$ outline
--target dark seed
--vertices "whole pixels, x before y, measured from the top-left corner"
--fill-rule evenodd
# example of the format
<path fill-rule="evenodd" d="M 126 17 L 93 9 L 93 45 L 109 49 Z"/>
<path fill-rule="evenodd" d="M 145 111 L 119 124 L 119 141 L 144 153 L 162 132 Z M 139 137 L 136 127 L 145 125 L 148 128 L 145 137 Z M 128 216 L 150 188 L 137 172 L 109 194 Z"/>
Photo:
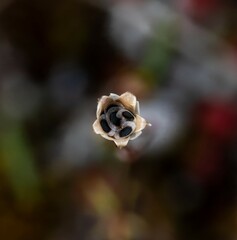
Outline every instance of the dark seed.
<path fill-rule="evenodd" d="M 110 119 L 111 123 L 115 125 L 116 126 L 120 126 L 121 122 L 121 119 L 117 118 L 116 115 L 117 112 L 112 112 L 110 115 Z"/>
<path fill-rule="evenodd" d="M 130 112 L 126 111 L 121 114 L 128 120 L 131 121 L 135 120 L 134 119 L 134 117 Z"/>
<path fill-rule="evenodd" d="M 100 122 L 101 128 L 102 126 L 103 131 L 107 133 L 111 131 L 111 130 L 106 120 L 104 119 L 103 118 Z"/>
<path fill-rule="evenodd" d="M 119 134 L 120 137 L 125 137 L 129 135 L 132 131 L 132 128 L 130 127 L 126 127 L 120 131 Z"/>
<path fill-rule="evenodd" d="M 114 104 L 109 105 L 106 109 L 106 112 L 109 112 L 107 111 L 113 107 L 118 107 L 118 105 Z"/>

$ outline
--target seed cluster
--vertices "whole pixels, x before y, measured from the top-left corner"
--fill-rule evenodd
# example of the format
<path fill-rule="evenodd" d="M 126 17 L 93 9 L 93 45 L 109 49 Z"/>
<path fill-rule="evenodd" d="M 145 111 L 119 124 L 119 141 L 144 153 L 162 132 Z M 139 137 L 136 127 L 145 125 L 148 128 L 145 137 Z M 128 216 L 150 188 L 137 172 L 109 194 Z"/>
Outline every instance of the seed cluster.
<path fill-rule="evenodd" d="M 126 109 L 124 107 L 122 104 L 116 104 L 111 104 L 101 113 L 100 118 L 100 124 L 103 130 L 108 136 L 113 137 L 116 139 L 121 138 L 125 138 L 131 135 L 134 131 L 136 127 L 136 125 L 134 121 L 135 119 L 133 113 Z"/>

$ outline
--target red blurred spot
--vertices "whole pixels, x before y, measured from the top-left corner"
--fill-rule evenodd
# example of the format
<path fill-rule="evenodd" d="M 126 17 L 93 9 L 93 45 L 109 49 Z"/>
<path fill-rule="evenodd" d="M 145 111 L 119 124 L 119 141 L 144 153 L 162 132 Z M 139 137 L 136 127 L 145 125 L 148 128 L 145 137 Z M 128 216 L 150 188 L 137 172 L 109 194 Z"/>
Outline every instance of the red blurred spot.
<path fill-rule="evenodd" d="M 204 132 L 210 136 L 217 138 L 217 140 L 223 140 L 223 141 L 231 139 L 236 133 L 237 118 L 237 114 L 236 107 L 234 104 L 230 104 L 216 101 L 212 101 L 214 102 L 203 103 L 199 106 L 198 115 L 197 119 L 196 120 L 198 125 Z"/>
<path fill-rule="evenodd" d="M 188 13 L 194 17 L 199 18 L 204 18 L 212 16 L 212 14 L 220 8 L 220 1 L 218 0 L 187 0 L 188 4 L 187 3 L 188 7 L 187 11 L 190 12 Z"/>

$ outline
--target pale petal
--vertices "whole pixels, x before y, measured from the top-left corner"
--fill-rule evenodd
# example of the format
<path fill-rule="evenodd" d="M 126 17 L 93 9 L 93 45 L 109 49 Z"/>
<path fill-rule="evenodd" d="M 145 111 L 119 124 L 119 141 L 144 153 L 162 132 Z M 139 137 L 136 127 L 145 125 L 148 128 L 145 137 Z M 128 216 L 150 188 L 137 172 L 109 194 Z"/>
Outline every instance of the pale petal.
<path fill-rule="evenodd" d="M 104 108 L 105 108 L 112 102 L 114 101 L 109 97 L 107 96 L 102 96 L 98 101 L 96 116 L 98 119 L 100 115 Z"/>
<path fill-rule="evenodd" d="M 138 131 L 140 132 L 133 133 L 130 137 L 130 140 L 133 140 L 140 136 L 142 133 L 142 131 Z"/>
<path fill-rule="evenodd" d="M 114 141 L 114 138 L 108 136 L 108 135 L 104 133 L 100 135 L 102 136 L 102 137 L 108 140 Z"/>
<path fill-rule="evenodd" d="M 115 101 L 119 99 L 119 95 L 112 93 L 110 93 L 109 97 L 113 99 Z"/>
<path fill-rule="evenodd" d="M 146 126 L 147 124 L 148 126 L 148 124 L 145 119 L 138 115 L 136 115 L 136 127 L 135 132 L 139 132 L 143 130 Z"/>
<path fill-rule="evenodd" d="M 113 140 L 117 146 L 117 147 L 121 148 L 126 146 L 127 145 L 130 138 L 121 138 L 119 139 L 113 139 Z"/>
<path fill-rule="evenodd" d="M 93 123 L 93 129 L 96 134 L 104 134 L 104 132 L 102 128 L 98 119 Z"/>
<path fill-rule="evenodd" d="M 136 103 L 135 113 L 137 114 L 140 114 L 140 105 L 138 100 Z"/>
<path fill-rule="evenodd" d="M 136 106 L 137 102 L 136 98 L 133 94 L 129 92 L 126 92 L 121 95 L 120 96 L 118 100 L 125 106 L 123 107 L 130 109 L 134 114 L 136 110 Z"/>

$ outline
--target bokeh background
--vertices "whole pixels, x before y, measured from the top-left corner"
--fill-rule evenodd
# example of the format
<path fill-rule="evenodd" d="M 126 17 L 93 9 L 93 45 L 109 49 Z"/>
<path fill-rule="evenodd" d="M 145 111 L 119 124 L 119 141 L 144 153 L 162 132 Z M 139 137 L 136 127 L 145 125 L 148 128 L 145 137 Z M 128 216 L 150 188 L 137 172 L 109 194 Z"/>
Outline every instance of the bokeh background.
<path fill-rule="evenodd" d="M 233 0 L 77 0 L 1 0 L 0 5 L 0 193 L 0 239 L 9 240 L 204 240 L 237 240 L 236 168 L 237 158 L 237 3 Z M 152 123 L 152 127 L 145 129 L 141 137 L 130 142 L 127 148 L 118 150 L 113 143 L 94 134 L 91 126 L 95 118 L 97 99 L 112 92 L 119 94 L 127 91 L 134 93 L 140 102 L 142 116 Z"/>

